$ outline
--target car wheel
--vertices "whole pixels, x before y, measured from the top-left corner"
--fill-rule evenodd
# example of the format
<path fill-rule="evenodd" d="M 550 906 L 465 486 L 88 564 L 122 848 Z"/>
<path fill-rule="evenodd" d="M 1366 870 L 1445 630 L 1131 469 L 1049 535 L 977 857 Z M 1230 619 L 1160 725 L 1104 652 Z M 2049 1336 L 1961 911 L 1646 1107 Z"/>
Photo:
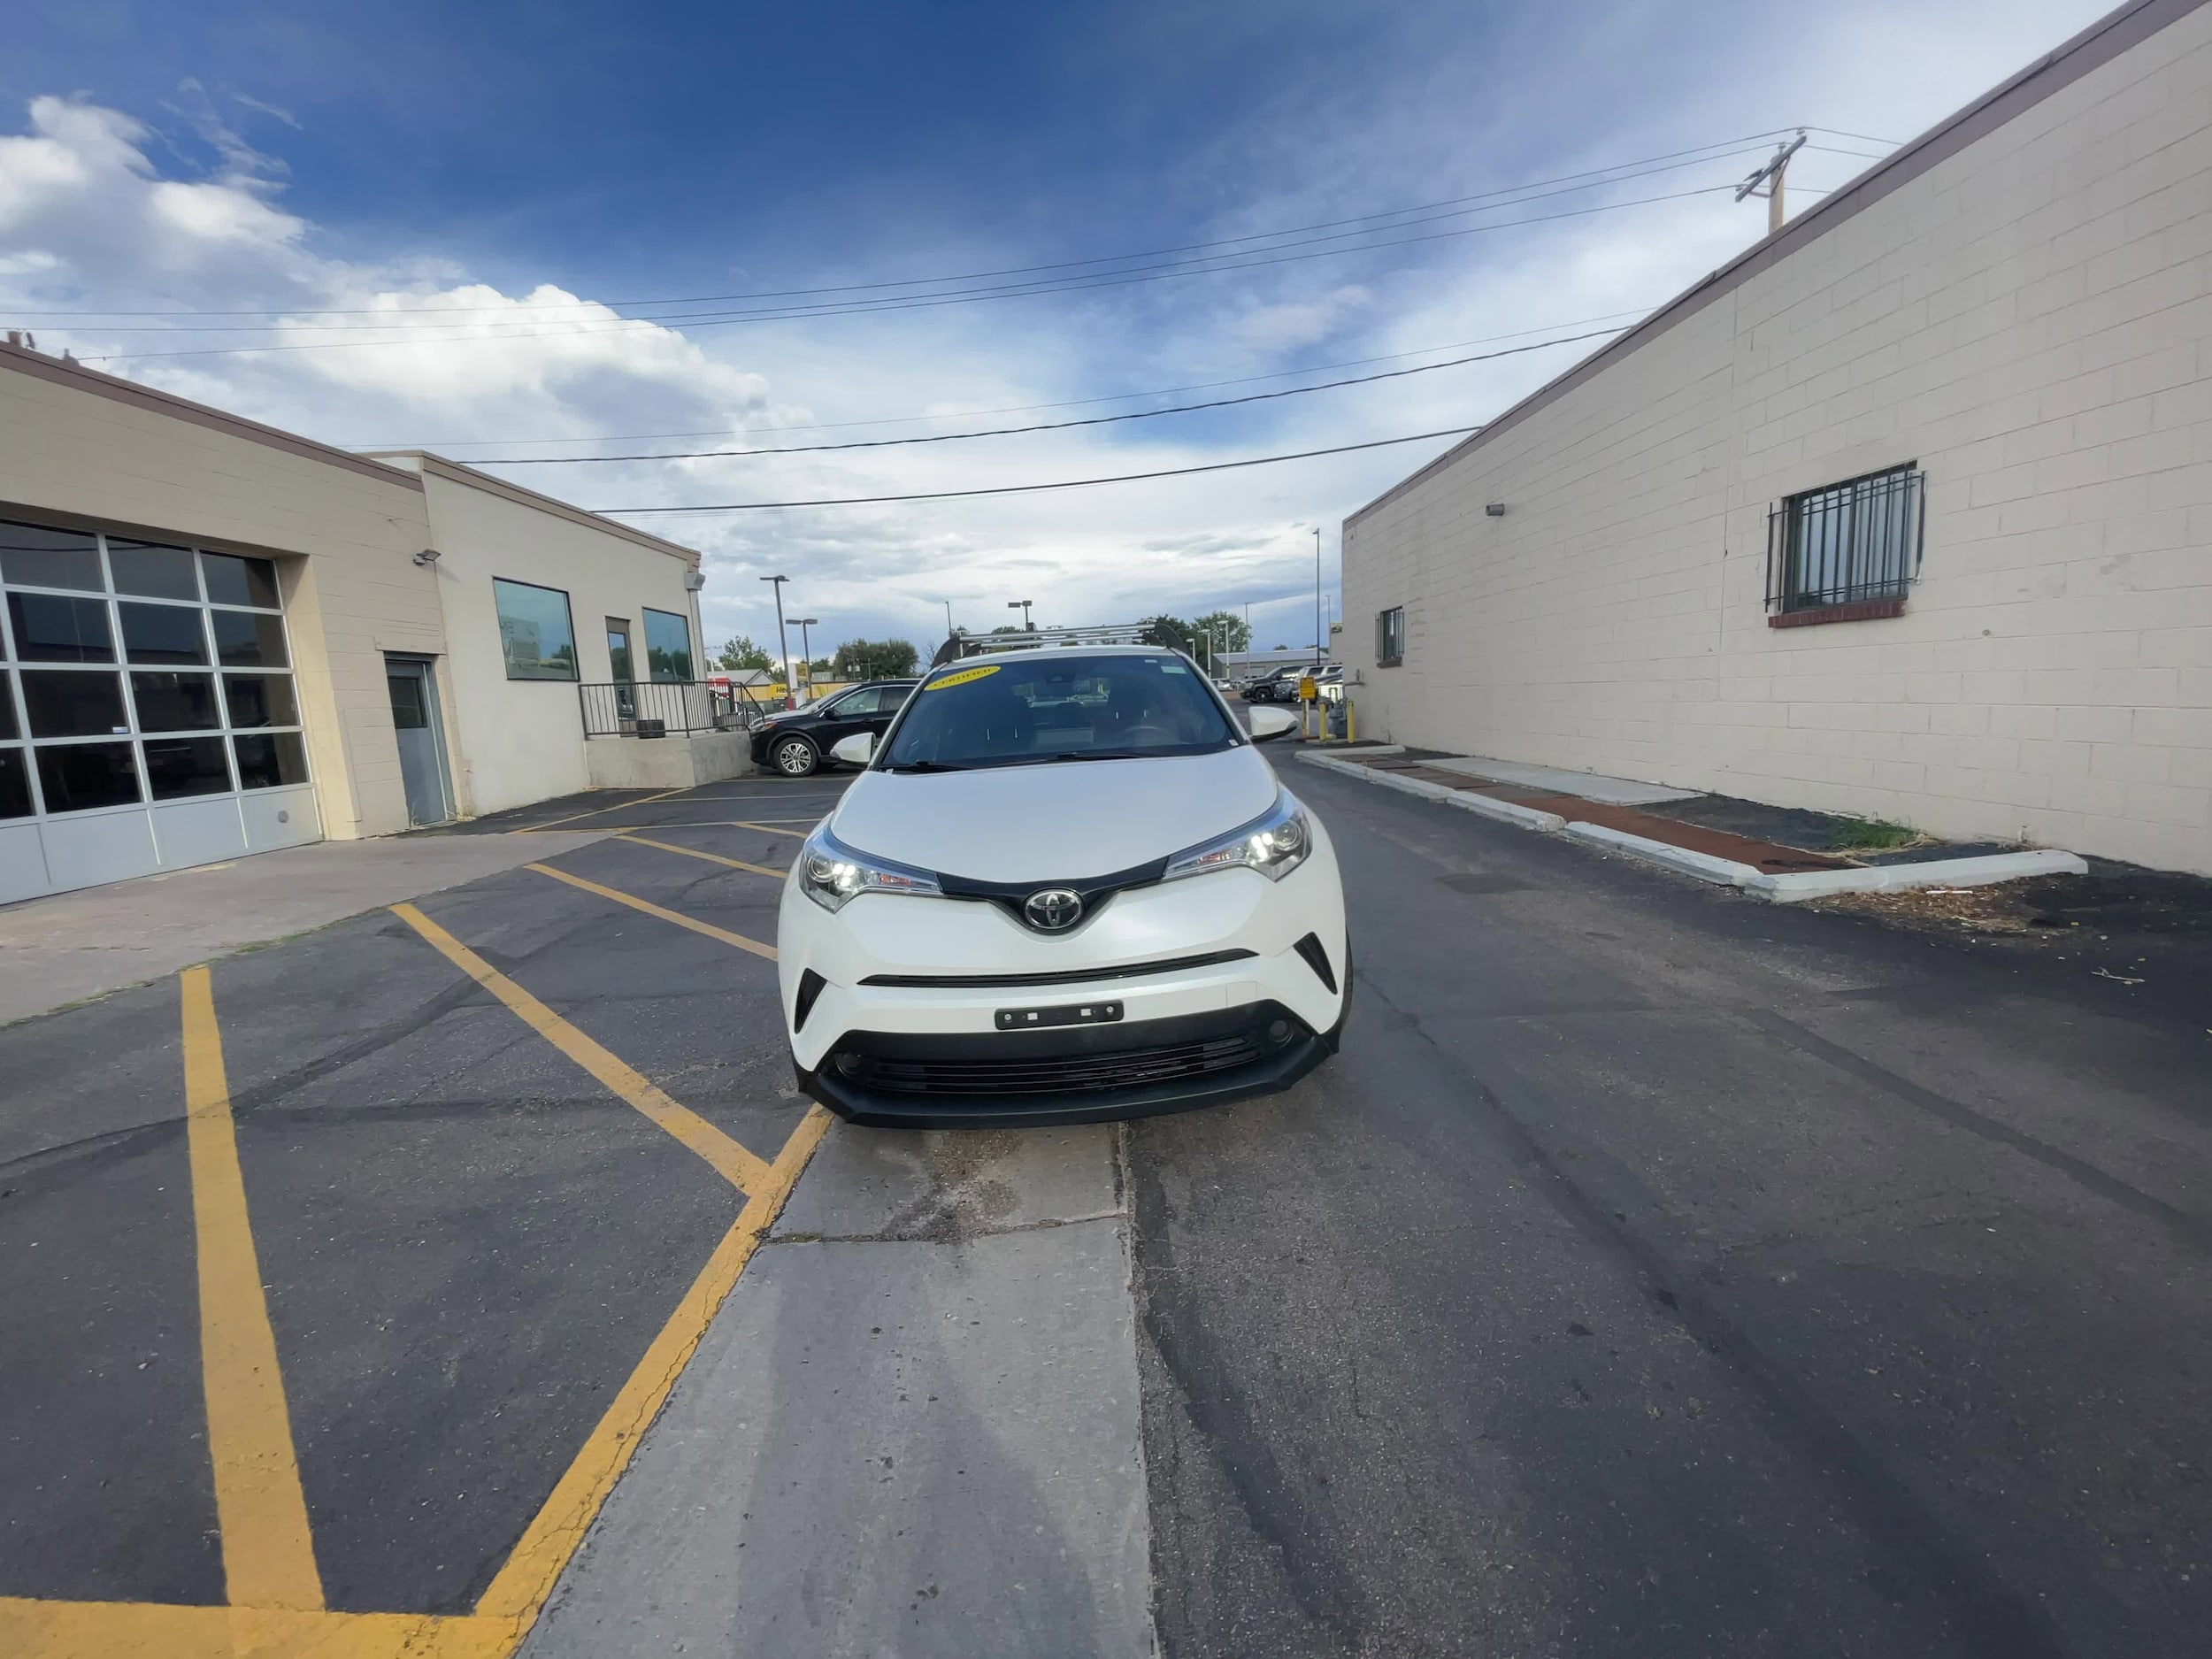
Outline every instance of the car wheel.
<path fill-rule="evenodd" d="M 819 753 L 811 741 L 803 737 L 793 736 L 777 741 L 772 747 L 772 758 L 778 772 L 788 777 L 804 777 L 817 771 L 820 764 Z"/>

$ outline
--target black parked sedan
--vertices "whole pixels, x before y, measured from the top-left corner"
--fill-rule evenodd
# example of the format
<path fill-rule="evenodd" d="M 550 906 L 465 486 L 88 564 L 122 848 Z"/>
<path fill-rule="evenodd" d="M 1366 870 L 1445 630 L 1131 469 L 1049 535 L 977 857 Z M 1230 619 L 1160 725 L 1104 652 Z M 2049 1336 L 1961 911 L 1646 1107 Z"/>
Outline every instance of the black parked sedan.
<path fill-rule="evenodd" d="M 770 715 L 752 733 L 751 749 L 755 765 L 792 777 L 808 776 L 826 764 L 830 749 L 841 739 L 864 731 L 880 736 L 918 682 L 908 680 L 869 682 L 816 701 L 798 710 Z"/>

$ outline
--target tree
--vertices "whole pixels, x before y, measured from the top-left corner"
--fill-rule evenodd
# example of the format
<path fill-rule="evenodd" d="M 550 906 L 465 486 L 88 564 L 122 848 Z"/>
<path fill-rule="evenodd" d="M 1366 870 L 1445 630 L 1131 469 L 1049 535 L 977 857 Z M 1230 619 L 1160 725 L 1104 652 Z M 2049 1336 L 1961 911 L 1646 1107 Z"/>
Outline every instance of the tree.
<path fill-rule="evenodd" d="M 1251 636 L 1248 626 L 1240 616 L 1226 611 L 1217 611 L 1195 618 L 1190 626 L 1194 633 L 1212 635 L 1217 650 L 1242 652 L 1249 649 Z"/>
<path fill-rule="evenodd" d="M 747 670 L 772 671 L 774 666 L 772 656 L 747 636 L 738 636 L 725 642 L 715 659 L 715 666 L 725 672 L 740 672 Z"/>
<path fill-rule="evenodd" d="M 1191 626 L 1171 616 L 1164 614 L 1148 619 L 1140 637 L 1139 642 L 1187 652 L 1193 649 Z"/>
<path fill-rule="evenodd" d="M 857 639 L 844 642 L 837 649 L 830 672 L 843 680 L 871 680 L 905 677 L 915 672 L 919 657 L 915 644 L 904 640 L 872 641 Z"/>

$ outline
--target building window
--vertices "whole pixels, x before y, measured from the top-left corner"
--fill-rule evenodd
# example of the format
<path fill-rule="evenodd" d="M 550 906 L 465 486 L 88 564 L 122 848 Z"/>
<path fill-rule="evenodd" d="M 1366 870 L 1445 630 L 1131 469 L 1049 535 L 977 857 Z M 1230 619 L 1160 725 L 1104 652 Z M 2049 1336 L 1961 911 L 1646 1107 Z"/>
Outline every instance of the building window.
<path fill-rule="evenodd" d="M 21 818 L 308 782 L 276 567 L 271 560 L 69 529 L 0 522 L 0 819 Z"/>
<path fill-rule="evenodd" d="M 644 608 L 643 619 L 650 679 L 655 681 L 687 681 L 695 678 L 687 619 L 681 615 Z"/>
<path fill-rule="evenodd" d="M 1379 613 L 1376 621 L 1376 661 L 1379 667 L 1398 666 L 1402 663 L 1405 647 L 1405 621 L 1403 607 L 1394 607 Z"/>
<path fill-rule="evenodd" d="M 507 676 L 510 680 L 578 680 L 578 660 L 566 592 L 495 577 L 494 588 Z"/>
<path fill-rule="evenodd" d="M 1768 607 L 1778 626 L 1786 619 L 1837 620 L 1898 614 L 1920 565 L 1924 516 L 1924 474 L 1909 465 L 1786 498 L 1770 515 Z"/>

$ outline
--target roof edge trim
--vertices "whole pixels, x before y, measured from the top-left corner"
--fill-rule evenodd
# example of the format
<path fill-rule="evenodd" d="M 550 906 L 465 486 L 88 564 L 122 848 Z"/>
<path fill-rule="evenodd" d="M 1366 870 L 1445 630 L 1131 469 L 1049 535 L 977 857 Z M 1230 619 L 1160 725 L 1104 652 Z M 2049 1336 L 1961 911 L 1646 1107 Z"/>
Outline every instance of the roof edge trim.
<path fill-rule="evenodd" d="M 42 352 L 0 342 L 0 366 L 34 378 L 163 415 L 419 492 L 424 488 L 419 477 L 362 455 L 319 442 L 131 380 L 49 356 Z"/>
<path fill-rule="evenodd" d="M 373 457 L 403 457 L 419 465 L 421 474 L 473 488 L 526 507 L 596 529 L 680 560 L 697 569 L 704 556 L 697 549 L 658 537 L 652 534 L 421 449 L 366 451 Z"/>

